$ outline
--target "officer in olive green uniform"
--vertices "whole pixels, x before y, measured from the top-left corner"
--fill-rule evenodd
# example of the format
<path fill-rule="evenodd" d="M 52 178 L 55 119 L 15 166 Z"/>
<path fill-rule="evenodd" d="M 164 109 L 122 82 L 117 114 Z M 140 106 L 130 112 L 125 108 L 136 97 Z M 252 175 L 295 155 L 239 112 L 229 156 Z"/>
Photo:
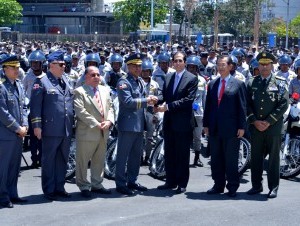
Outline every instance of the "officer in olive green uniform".
<path fill-rule="evenodd" d="M 264 157 L 268 154 L 269 156 L 269 164 L 267 172 L 269 193 L 268 194 L 268 198 L 273 198 L 277 197 L 277 192 L 279 184 L 279 173 L 280 161 L 279 154 L 281 142 L 281 131 L 283 124 L 283 115 L 288 107 L 288 94 L 287 83 L 285 78 L 273 75 L 272 72 L 272 64 L 275 58 L 271 53 L 265 52 L 261 52 L 257 57 L 259 64 L 260 75 L 250 79 L 247 87 L 248 95 L 248 107 L 247 111 L 248 117 L 249 127 L 251 135 L 251 174 L 252 188 L 246 193 L 250 195 L 259 193 L 263 191 L 262 182 L 262 178 Z"/>

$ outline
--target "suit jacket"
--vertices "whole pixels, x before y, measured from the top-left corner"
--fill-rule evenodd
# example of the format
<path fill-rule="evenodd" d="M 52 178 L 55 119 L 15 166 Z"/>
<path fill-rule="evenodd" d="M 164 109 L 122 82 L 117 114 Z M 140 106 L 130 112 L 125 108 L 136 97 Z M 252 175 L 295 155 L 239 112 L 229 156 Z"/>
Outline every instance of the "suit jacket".
<path fill-rule="evenodd" d="M 101 120 L 101 116 L 99 107 L 97 103 L 93 100 L 94 92 L 92 88 L 85 84 L 79 87 L 74 90 L 74 107 L 77 120 L 76 127 L 76 140 L 93 141 L 100 141 L 101 132 L 97 126 Z M 104 121 L 110 120 L 114 124 L 114 112 L 110 95 L 110 92 L 108 88 L 100 85 L 98 85 L 98 89 L 100 94 L 100 98 L 103 106 Z M 104 130 L 104 137 L 107 138 L 110 130 Z"/>
<path fill-rule="evenodd" d="M 172 75 L 166 77 L 166 81 L 164 84 L 162 94 L 159 99 L 158 104 L 165 102 L 168 106 L 168 111 L 164 112 L 163 126 L 165 130 L 171 129 L 178 132 L 183 131 L 191 131 L 195 125 L 195 121 L 193 113 L 192 105 L 196 95 L 197 90 L 198 80 L 196 76 L 189 72 L 185 71 L 182 76 L 173 95 L 173 90 L 175 78 L 176 73 L 170 74 Z"/>
<path fill-rule="evenodd" d="M 224 93 L 221 101 L 218 107 L 218 89 L 220 81 L 220 77 L 216 79 L 211 81 L 208 86 L 205 108 L 204 113 L 203 123 L 203 127 L 209 127 L 209 133 L 211 136 L 232 137 L 236 137 L 238 129 L 246 129 L 246 89 L 245 84 L 241 81 L 231 76 L 226 84 Z"/>
<path fill-rule="evenodd" d="M 143 84 L 144 84 L 141 78 L 136 79 L 130 74 L 127 75 L 129 76 L 120 78 L 117 84 L 117 89 L 119 104 L 119 111 L 117 123 L 118 129 L 119 131 L 136 132 L 143 132 L 145 128 L 145 108 L 147 107 L 146 90 Z"/>
<path fill-rule="evenodd" d="M 16 80 L 16 88 L 5 75 L 0 76 L 0 140 L 14 140 L 19 139 L 15 131 L 21 126 L 28 126 L 27 115 L 26 110 L 24 106 L 24 102 L 25 96 L 24 91 L 19 80 Z"/>
<path fill-rule="evenodd" d="M 74 123 L 73 91 L 64 75 L 61 77 L 66 85 L 65 91 L 63 91 L 58 82 L 58 81 L 51 72 L 47 72 L 47 74 L 43 76 L 38 76 L 34 84 L 32 89 L 30 106 L 31 114 L 31 120 L 33 128 L 42 128 L 42 136 L 53 136 L 55 137 L 72 136 L 72 130 Z"/>

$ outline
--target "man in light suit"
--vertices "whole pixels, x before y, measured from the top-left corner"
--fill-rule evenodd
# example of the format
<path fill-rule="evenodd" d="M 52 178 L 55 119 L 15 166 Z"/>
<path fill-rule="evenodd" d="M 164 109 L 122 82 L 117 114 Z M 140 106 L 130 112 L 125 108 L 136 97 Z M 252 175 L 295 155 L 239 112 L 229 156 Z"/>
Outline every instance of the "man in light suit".
<path fill-rule="evenodd" d="M 209 139 L 211 154 L 211 165 L 212 177 L 214 181 L 214 185 L 211 189 L 207 191 L 207 194 L 216 194 L 224 192 L 225 184 L 228 191 L 228 197 L 236 197 L 236 191 L 239 186 L 238 161 L 239 151 L 239 140 L 244 134 L 246 123 L 246 90 L 244 82 L 237 79 L 230 75 L 230 71 L 233 65 L 231 57 L 222 55 L 217 60 L 217 67 L 220 77 L 210 82 L 208 87 L 203 120 L 203 125 L 206 135 L 209 135 Z"/>
<path fill-rule="evenodd" d="M 20 198 L 18 194 L 17 186 L 22 154 L 22 143 L 28 129 L 27 114 L 23 107 L 25 95 L 21 83 L 18 79 L 18 72 L 20 65 L 19 61 L 16 56 L 8 57 L 2 60 L 3 71 L 0 74 L 0 161 L 1 159 L 0 168 L 0 207 L 13 208 L 13 203 L 22 203 L 27 201 L 27 200 Z"/>
<path fill-rule="evenodd" d="M 162 95 L 159 99 L 158 104 L 162 104 L 155 109 L 159 112 L 164 112 L 163 124 L 164 138 L 166 177 L 166 182 L 164 185 L 158 186 L 158 189 L 170 189 L 177 188 L 176 193 L 179 194 L 185 192 L 189 177 L 190 146 L 193 138 L 193 129 L 195 126 L 195 122 L 192 105 L 196 95 L 198 82 L 197 77 L 185 69 L 186 63 L 186 57 L 184 53 L 179 51 L 173 57 L 173 64 L 176 72 L 166 77 L 166 82 L 164 83 Z"/>
<path fill-rule="evenodd" d="M 81 191 L 82 196 L 87 197 L 91 197 L 91 192 L 102 194 L 110 194 L 111 191 L 103 187 L 102 183 L 103 179 L 103 171 L 107 141 L 109 134 L 109 129 L 114 122 L 114 114 L 109 89 L 106 87 L 99 85 L 100 77 L 99 69 L 94 66 L 89 66 L 85 72 L 85 84 L 79 87 L 74 90 L 74 106 L 77 119 L 76 130 L 76 183 Z M 87 170 L 89 161 L 91 161 L 91 183 L 87 179 Z"/>

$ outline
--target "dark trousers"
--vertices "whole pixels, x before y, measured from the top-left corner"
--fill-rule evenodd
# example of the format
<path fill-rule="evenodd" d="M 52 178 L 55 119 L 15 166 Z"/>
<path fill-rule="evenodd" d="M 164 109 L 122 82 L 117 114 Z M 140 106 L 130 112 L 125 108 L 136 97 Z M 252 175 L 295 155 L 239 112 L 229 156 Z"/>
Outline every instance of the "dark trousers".
<path fill-rule="evenodd" d="M 44 194 L 48 194 L 53 193 L 57 191 L 64 191 L 65 177 L 66 172 L 69 153 L 70 151 L 71 137 L 42 137 L 43 154 L 42 157 L 42 187 Z"/>
<path fill-rule="evenodd" d="M 129 132 L 119 131 L 118 136 L 116 166 L 116 175 L 115 179 L 116 187 L 123 187 L 127 185 L 127 183 L 136 183 L 137 178 L 139 173 L 140 164 L 141 160 L 143 144 L 143 132 Z"/>
<path fill-rule="evenodd" d="M 8 201 L 12 198 L 17 198 L 18 196 L 17 184 L 20 168 L 22 152 L 22 138 L 16 138 L 16 140 L 0 140 L 0 202 L 4 202 Z"/>
<path fill-rule="evenodd" d="M 239 152 L 239 142 L 238 138 L 234 137 L 230 138 L 225 138 L 218 136 L 209 136 L 209 140 L 211 153 L 211 165 L 212 177 L 214 181 L 215 185 L 214 186 L 219 189 L 224 189 L 226 184 L 226 188 L 230 191 L 236 191 L 239 186 L 238 162 Z M 227 184 L 225 183 L 227 179 Z"/>
<path fill-rule="evenodd" d="M 189 169 L 190 147 L 193 138 L 192 131 L 188 132 L 177 132 L 170 130 L 164 132 L 164 147 L 165 153 L 164 155 L 165 159 L 166 179 L 166 183 L 172 186 L 178 186 L 182 188 L 186 188 L 188 183 L 189 177 Z"/>
<path fill-rule="evenodd" d="M 251 179 L 253 187 L 258 188 L 262 186 L 262 182 L 263 178 L 262 178 L 265 155 L 269 155 L 269 160 L 267 172 L 268 183 L 268 187 L 270 190 L 277 189 L 279 185 L 280 175 L 280 155 L 281 135 L 268 135 L 267 131 L 265 132 L 260 132 L 253 128 L 251 132 Z"/>
<path fill-rule="evenodd" d="M 37 138 L 34 134 L 34 130 L 33 130 L 30 116 L 29 114 L 28 118 L 29 128 L 30 142 L 31 158 L 33 163 L 41 162 L 42 148 L 42 141 Z"/>

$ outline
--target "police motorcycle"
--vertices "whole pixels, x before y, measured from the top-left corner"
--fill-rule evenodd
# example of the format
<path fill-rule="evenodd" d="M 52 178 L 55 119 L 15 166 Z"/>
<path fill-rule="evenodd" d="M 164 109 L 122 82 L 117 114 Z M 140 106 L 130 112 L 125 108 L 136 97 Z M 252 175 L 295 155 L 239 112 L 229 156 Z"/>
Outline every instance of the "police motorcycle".
<path fill-rule="evenodd" d="M 291 178 L 296 176 L 300 174 L 300 101 L 299 103 L 300 95 L 297 93 L 293 93 L 291 99 L 291 103 L 289 108 L 284 117 L 284 131 L 282 144 L 280 152 L 280 177 L 284 179 Z"/>

